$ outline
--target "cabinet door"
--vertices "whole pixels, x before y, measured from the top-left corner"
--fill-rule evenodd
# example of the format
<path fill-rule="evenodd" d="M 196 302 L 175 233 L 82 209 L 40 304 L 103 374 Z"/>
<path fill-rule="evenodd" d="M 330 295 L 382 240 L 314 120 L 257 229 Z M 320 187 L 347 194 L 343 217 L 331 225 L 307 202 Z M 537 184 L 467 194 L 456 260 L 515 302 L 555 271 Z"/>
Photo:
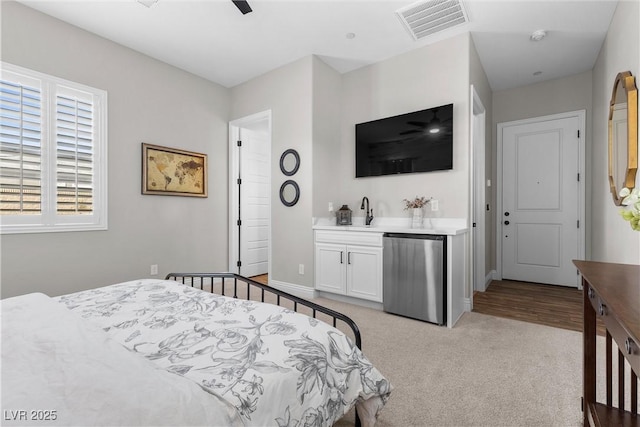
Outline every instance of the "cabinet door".
<path fill-rule="evenodd" d="M 333 293 L 346 294 L 346 246 L 342 245 L 317 243 L 315 249 L 315 281 L 316 289 Z"/>
<path fill-rule="evenodd" d="M 382 302 L 382 248 L 372 247 L 347 246 L 347 295 L 378 302 Z"/>

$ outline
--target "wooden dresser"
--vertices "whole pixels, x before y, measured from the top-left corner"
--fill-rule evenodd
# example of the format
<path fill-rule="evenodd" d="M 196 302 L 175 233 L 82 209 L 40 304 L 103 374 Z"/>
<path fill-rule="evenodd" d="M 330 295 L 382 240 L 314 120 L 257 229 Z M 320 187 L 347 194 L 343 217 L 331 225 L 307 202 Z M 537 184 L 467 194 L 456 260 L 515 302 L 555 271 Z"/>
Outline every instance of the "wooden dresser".
<path fill-rule="evenodd" d="M 617 264 L 587 261 L 573 261 L 582 275 L 583 291 L 583 400 L 584 426 L 633 426 L 640 427 L 640 416 L 638 416 L 638 377 L 640 373 L 640 265 Z M 606 363 L 606 403 L 596 402 L 596 317 L 601 318 L 606 328 L 606 348 L 605 353 Z M 617 399 L 614 407 L 613 376 L 614 362 L 617 367 Z M 625 397 L 630 401 L 629 408 L 624 407 Z M 630 391 L 630 396 L 625 396 L 625 389 Z M 613 345 L 615 341 L 617 350 Z"/>

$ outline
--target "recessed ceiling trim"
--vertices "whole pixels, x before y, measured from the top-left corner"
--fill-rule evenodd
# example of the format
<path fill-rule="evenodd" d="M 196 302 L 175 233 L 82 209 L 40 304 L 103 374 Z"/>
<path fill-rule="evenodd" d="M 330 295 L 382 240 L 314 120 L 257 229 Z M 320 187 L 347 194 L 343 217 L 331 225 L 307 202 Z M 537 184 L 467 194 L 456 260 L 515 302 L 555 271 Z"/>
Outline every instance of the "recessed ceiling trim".
<path fill-rule="evenodd" d="M 396 14 L 414 39 L 417 40 L 421 38 L 455 26 L 463 24 L 468 22 L 468 18 L 463 4 L 461 0 L 429 0 L 417 2 L 397 10 Z"/>

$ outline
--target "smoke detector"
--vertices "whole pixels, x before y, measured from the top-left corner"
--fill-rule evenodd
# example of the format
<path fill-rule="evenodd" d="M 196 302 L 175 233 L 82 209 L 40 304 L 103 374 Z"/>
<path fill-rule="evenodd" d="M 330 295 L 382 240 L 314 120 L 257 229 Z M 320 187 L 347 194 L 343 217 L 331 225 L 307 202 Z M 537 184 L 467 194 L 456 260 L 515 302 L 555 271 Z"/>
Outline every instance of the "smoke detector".
<path fill-rule="evenodd" d="M 426 36 L 431 35 L 449 28 L 467 23 L 468 19 L 466 12 L 461 0 L 429 0 L 417 2 L 397 10 L 396 13 L 413 38 L 417 40 Z"/>

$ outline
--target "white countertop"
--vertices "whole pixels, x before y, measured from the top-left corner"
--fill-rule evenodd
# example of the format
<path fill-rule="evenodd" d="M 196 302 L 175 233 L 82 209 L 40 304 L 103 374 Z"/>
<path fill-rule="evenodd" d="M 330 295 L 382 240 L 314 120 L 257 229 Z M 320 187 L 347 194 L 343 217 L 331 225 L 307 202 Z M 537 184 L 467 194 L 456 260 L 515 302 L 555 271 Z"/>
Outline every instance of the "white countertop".
<path fill-rule="evenodd" d="M 355 217 L 351 219 L 354 224 L 347 226 L 336 225 L 336 218 L 314 218 L 313 225 L 314 230 L 354 231 L 361 232 L 396 233 L 419 234 L 448 235 L 457 235 L 466 233 L 468 230 L 465 218 L 424 218 L 422 228 L 411 228 L 411 218 L 402 218 L 392 217 L 374 218 L 370 226 L 364 226 L 364 217 Z"/>

